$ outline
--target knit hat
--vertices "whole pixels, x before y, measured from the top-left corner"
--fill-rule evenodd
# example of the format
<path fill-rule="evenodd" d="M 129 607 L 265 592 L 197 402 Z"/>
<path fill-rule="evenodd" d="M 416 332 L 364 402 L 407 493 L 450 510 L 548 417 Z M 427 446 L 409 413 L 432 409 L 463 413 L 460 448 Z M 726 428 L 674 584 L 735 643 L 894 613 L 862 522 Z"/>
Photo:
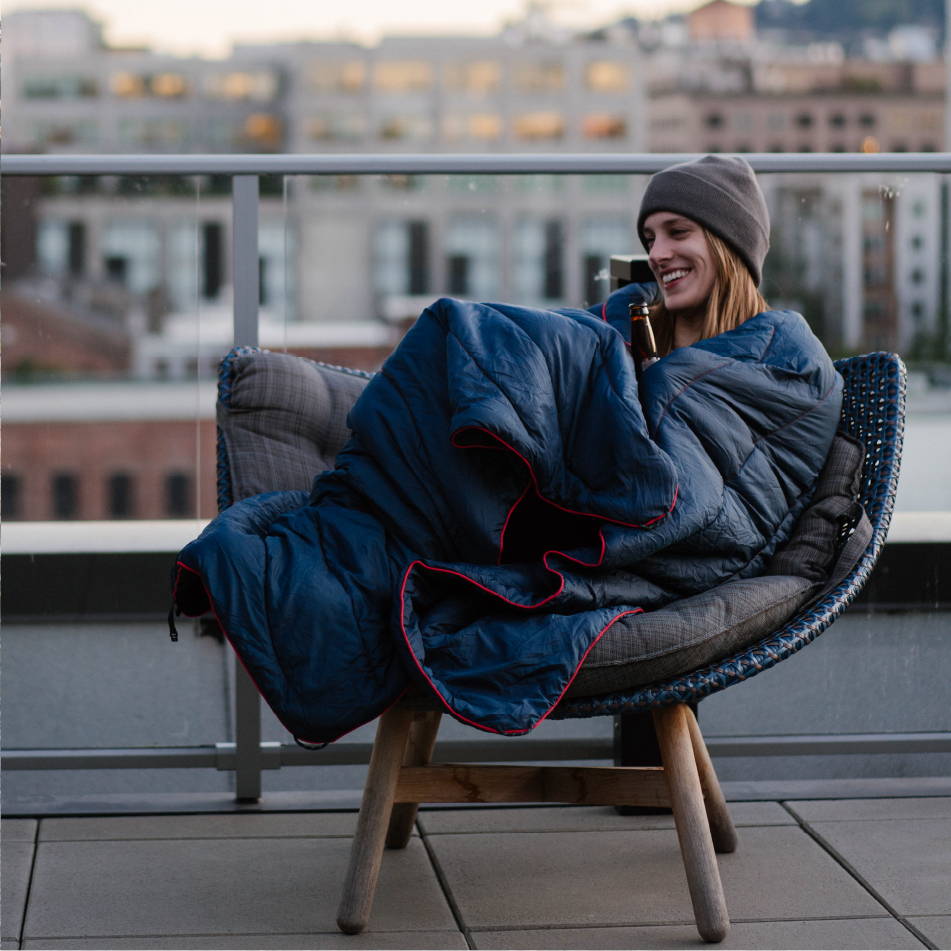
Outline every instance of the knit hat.
<path fill-rule="evenodd" d="M 763 194 L 749 162 L 738 156 L 707 155 L 702 158 L 674 165 L 657 173 L 650 179 L 641 204 L 637 222 L 638 235 L 644 245 L 644 220 L 654 212 L 665 211 L 681 214 L 700 224 L 723 239 L 739 256 L 747 266 L 757 286 L 761 283 L 763 262 L 769 246 L 770 217 Z"/>

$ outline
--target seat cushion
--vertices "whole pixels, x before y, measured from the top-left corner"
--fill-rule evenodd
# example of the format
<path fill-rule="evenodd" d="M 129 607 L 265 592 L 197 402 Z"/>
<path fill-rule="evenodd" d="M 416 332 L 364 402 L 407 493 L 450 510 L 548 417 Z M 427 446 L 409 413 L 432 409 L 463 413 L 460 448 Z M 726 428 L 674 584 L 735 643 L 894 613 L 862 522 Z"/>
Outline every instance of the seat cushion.
<path fill-rule="evenodd" d="M 368 381 L 370 374 L 308 360 L 299 356 L 262 350 L 230 357 L 228 384 L 219 395 L 217 418 L 219 433 L 219 464 L 230 489 L 224 505 L 263 492 L 278 490 L 310 490 L 315 475 L 333 466 L 335 458 L 348 439 L 350 432 L 346 422 L 349 411 Z"/>
<path fill-rule="evenodd" d="M 865 549 L 870 528 L 857 499 L 864 453 L 861 443 L 845 434 L 836 435 L 810 505 L 804 510 L 787 542 L 777 550 L 763 576 L 728 581 L 708 591 L 679 600 L 652 612 L 626 616 L 610 628 L 592 649 L 568 691 L 568 697 L 588 697 L 624 691 L 677 676 L 726 657 L 768 636 L 850 571 Z"/>

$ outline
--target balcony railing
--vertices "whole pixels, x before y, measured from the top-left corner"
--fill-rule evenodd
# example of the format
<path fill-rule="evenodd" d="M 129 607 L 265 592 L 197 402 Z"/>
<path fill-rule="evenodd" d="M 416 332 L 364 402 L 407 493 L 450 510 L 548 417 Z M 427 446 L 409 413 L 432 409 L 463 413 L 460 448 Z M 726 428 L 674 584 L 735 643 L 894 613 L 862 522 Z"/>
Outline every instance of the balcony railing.
<path fill-rule="evenodd" d="M 258 219 L 261 176 L 294 175 L 547 174 L 648 174 L 691 156 L 681 155 L 285 155 L 111 156 L 5 155 L 3 173 L 7 176 L 201 175 L 230 176 L 232 183 L 232 273 L 234 277 L 233 343 L 257 346 L 259 325 Z M 234 770 L 237 799 L 252 800 L 261 796 L 261 770 L 299 764 L 314 764 L 313 754 L 288 744 L 261 742 L 259 695 L 240 666 L 236 665 L 234 742 L 201 747 L 42 750 L 20 749 L 3 751 L 4 770 L 172 767 L 190 766 Z M 714 739 L 709 743 L 713 755 L 734 756 L 829 754 L 883 752 L 951 753 L 951 732 L 875 733 L 834 736 L 800 735 Z M 746 156 L 758 173 L 951 173 L 951 153 L 912 153 L 867 155 L 837 154 L 753 154 Z M 566 759 L 611 758 L 611 741 L 525 739 L 502 746 L 477 740 L 443 745 L 449 755 L 470 758 Z M 339 743 L 321 754 L 320 764 L 333 765 L 365 762 L 367 744 Z M 31 526 L 23 524 L 8 533 L 5 558 L 31 555 Z M 945 515 L 936 548 L 947 554 L 951 532 Z M 129 548 L 118 540 L 111 549 L 119 559 Z M 905 542 L 920 540 L 909 520 Z M 935 519 L 930 519 L 927 534 L 934 543 Z M 112 530 L 120 536 L 131 528 L 116 524 Z M 902 531 L 900 514 L 895 528 Z"/>

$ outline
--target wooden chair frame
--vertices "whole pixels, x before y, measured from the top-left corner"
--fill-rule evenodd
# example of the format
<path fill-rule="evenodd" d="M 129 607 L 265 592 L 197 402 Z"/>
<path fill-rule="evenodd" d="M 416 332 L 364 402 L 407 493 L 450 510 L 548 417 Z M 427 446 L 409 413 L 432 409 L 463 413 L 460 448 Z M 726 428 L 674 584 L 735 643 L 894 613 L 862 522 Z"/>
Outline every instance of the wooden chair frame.
<path fill-rule="evenodd" d="M 651 710 L 663 765 L 659 767 L 587 767 L 433 764 L 431 760 L 441 716 L 439 710 L 421 710 L 410 702 L 400 702 L 388 710 L 379 721 L 337 921 L 342 932 L 355 935 L 367 927 L 385 846 L 396 850 L 407 846 L 419 803 L 554 803 L 667 807 L 672 809 L 698 931 L 706 942 L 722 941 L 730 927 L 716 855 L 736 850 L 736 833 L 693 710 L 683 702 Z"/>

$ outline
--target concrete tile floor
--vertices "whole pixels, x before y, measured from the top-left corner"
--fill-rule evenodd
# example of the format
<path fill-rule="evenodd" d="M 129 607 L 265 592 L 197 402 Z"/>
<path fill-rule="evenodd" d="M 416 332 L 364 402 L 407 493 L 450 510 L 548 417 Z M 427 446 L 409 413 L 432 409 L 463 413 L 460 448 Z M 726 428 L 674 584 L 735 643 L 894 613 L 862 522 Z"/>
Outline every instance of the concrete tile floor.
<path fill-rule="evenodd" d="M 335 932 L 334 916 L 354 822 L 354 813 L 246 814 L 4 820 L 2 824 L 2 948 L 699 948 L 675 835 L 669 817 L 618 817 L 611 808 L 544 808 L 423 810 L 417 833 L 405 851 L 386 853 L 369 932 L 354 939 Z M 734 928 L 722 948 L 951 948 L 951 798 L 736 803 L 730 806 L 739 829 L 739 851 L 719 858 Z"/>

